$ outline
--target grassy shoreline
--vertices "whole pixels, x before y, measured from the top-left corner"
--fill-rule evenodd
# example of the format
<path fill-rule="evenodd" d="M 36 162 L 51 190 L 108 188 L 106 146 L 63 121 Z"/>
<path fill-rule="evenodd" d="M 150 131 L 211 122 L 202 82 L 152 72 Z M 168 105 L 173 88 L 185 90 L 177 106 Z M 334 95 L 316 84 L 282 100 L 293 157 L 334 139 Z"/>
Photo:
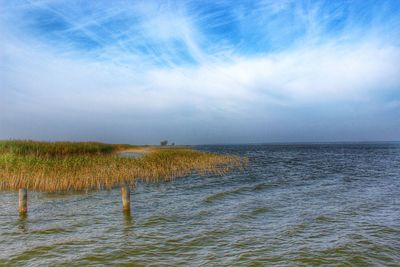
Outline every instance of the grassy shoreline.
<path fill-rule="evenodd" d="M 138 179 L 149 182 L 166 181 L 196 173 L 202 175 L 206 174 L 223 175 L 235 169 L 239 169 L 244 167 L 246 160 L 237 156 L 221 155 L 198 151 L 185 147 L 171 147 L 165 148 L 150 146 L 115 145 L 92 142 L 43 142 L 17 140 L 13 141 L 0 141 L 0 190 L 17 190 L 22 187 L 30 190 L 50 192 L 83 191 L 110 189 L 125 183 L 133 186 Z M 124 151 L 140 152 L 144 153 L 143 157 L 133 158 L 119 157 L 117 154 Z"/>

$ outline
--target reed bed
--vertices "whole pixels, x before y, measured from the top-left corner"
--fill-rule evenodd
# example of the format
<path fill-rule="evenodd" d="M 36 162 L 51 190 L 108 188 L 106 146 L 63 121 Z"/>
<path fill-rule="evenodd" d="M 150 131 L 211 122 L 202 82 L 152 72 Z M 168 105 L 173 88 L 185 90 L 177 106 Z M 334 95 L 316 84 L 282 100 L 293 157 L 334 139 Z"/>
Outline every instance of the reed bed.
<path fill-rule="evenodd" d="M 245 166 L 246 160 L 236 156 L 212 154 L 185 148 L 152 149 L 141 158 L 122 158 L 116 152 L 134 147 L 127 145 L 110 145 L 99 143 L 51 143 L 28 141 L 0 141 L 0 190 L 17 190 L 21 188 L 37 191 L 53 192 L 76 191 L 85 191 L 105 189 L 110 189 L 124 183 L 133 186 L 138 179 L 148 182 L 168 181 L 178 177 L 188 176 L 194 173 L 202 175 L 209 174 L 222 175 L 235 169 L 240 169 Z"/>
<path fill-rule="evenodd" d="M 0 140 L 0 153 L 10 153 L 16 155 L 26 155 L 41 156 L 58 157 L 74 155 L 81 155 L 104 154 L 110 154 L 123 149 L 131 149 L 137 147 L 137 146 L 128 145 L 124 144 L 106 144 L 98 142 L 45 142 L 26 140 L 14 140 L 6 141 Z"/>

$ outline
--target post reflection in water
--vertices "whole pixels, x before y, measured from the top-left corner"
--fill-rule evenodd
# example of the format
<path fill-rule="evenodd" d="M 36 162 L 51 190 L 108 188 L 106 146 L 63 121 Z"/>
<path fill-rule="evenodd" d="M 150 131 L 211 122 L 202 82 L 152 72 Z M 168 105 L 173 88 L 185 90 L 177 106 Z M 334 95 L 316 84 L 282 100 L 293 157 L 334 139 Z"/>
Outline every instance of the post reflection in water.
<path fill-rule="evenodd" d="M 19 214 L 17 225 L 18 225 L 18 229 L 23 233 L 28 233 L 28 229 L 27 227 L 28 221 L 27 223 L 28 215 L 25 213 L 21 213 L 23 214 Z"/>
<path fill-rule="evenodd" d="M 123 211 L 123 217 L 125 225 L 125 226 L 129 227 L 133 226 L 134 222 L 133 217 L 130 210 L 126 211 Z"/>

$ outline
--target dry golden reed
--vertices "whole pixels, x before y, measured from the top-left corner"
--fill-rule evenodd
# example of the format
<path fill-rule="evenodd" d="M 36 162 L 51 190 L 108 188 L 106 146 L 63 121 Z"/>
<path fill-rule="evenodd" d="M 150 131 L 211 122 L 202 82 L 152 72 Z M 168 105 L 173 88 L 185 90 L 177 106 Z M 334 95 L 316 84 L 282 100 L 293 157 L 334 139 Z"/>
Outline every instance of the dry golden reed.
<path fill-rule="evenodd" d="M 28 141 L 0 141 L 0 190 L 16 190 L 20 188 L 26 188 L 30 190 L 51 192 L 72 191 L 82 191 L 106 189 L 110 189 L 124 183 L 132 185 L 139 179 L 149 182 L 163 181 L 185 176 L 195 173 L 202 175 L 209 174 L 222 175 L 235 169 L 239 169 L 244 167 L 246 160 L 237 156 L 211 154 L 185 148 L 153 148 L 141 158 L 124 158 L 119 156 L 117 152 L 134 147 L 127 145 L 110 145 L 98 143 L 52 143 Z"/>

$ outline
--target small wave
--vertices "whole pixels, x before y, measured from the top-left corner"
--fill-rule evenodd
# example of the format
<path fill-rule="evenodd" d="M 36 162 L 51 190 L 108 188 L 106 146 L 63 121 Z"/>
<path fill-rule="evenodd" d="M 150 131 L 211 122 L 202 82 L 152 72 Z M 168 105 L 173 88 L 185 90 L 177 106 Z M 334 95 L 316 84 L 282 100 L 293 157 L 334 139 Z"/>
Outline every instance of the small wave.
<path fill-rule="evenodd" d="M 161 216 L 152 216 L 148 218 L 148 219 L 143 222 L 142 226 L 152 226 L 161 224 L 166 223 L 176 222 L 178 219 L 178 217 L 176 216 L 172 216 L 164 215 L 166 216 L 159 215 Z"/>
<path fill-rule="evenodd" d="M 274 185 L 265 183 L 261 183 L 251 186 L 245 186 L 241 187 L 231 190 L 227 191 L 223 191 L 213 194 L 209 196 L 204 199 L 204 202 L 208 203 L 212 203 L 217 200 L 222 199 L 229 196 L 239 195 L 245 193 L 253 192 L 257 191 L 261 191 L 272 187 L 276 185 Z"/>
<path fill-rule="evenodd" d="M 304 223 L 289 225 L 288 224 L 282 232 L 281 233 L 282 238 L 293 237 L 300 234 L 304 232 L 309 223 L 305 222 L 302 222 Z"/>
<path fill-rule="evenodd" d="M 10 266 L 18 265 L 29 260 L 29 259 L 42 257 L 49 254 L 53 250 L 55 249 L 55 246 L 51 245 L 48 245 L 44 246 L 38 246 L 30 248 L 14 256 L 9 258 L 9 262 L 6 264 Z"/>
<path fill-rule="evenodd" d="M 320 215 L 316 217 L 315 220 L 315 221 L 319 223 L 323 223 L 334 222 L 335 221 L 334 218 L 331 217 L 326 215 Z"/>
<path fill-rule="evenodd" d="M 215 201 L 226 197 L 239 194 L 244 190 L 240 188 L 235 190 L 219 192 L 209 196 L 204 199 L 204 202 L 209 203 L 211 203 Z"/>
<path fill-rule="evenodd" d="M 272 210 L 270 207 L 257 207 L 249 212 L 245 212 L 241 213 L 237 216 L 237 218 L 242 219 L 253 219 L 260 215 L 273 211 Z"/>
<path fill-rule="evenodd" d="M 48 228 L 50 229 L 45 229 L 35 230 L 31 231 L 31 234 L 43 235 L 54 234 L 59 234 L 64 233 L 71 232 L 71 230 L 69 230 L 62 228 Z"/>
<path fill-rule="evenodd" d="M 257 215 L 266 213 L 272 211 L 272 209 L 268 207 L 260 207 L 255 209 L 250 213 L 253 215 Z"/>

